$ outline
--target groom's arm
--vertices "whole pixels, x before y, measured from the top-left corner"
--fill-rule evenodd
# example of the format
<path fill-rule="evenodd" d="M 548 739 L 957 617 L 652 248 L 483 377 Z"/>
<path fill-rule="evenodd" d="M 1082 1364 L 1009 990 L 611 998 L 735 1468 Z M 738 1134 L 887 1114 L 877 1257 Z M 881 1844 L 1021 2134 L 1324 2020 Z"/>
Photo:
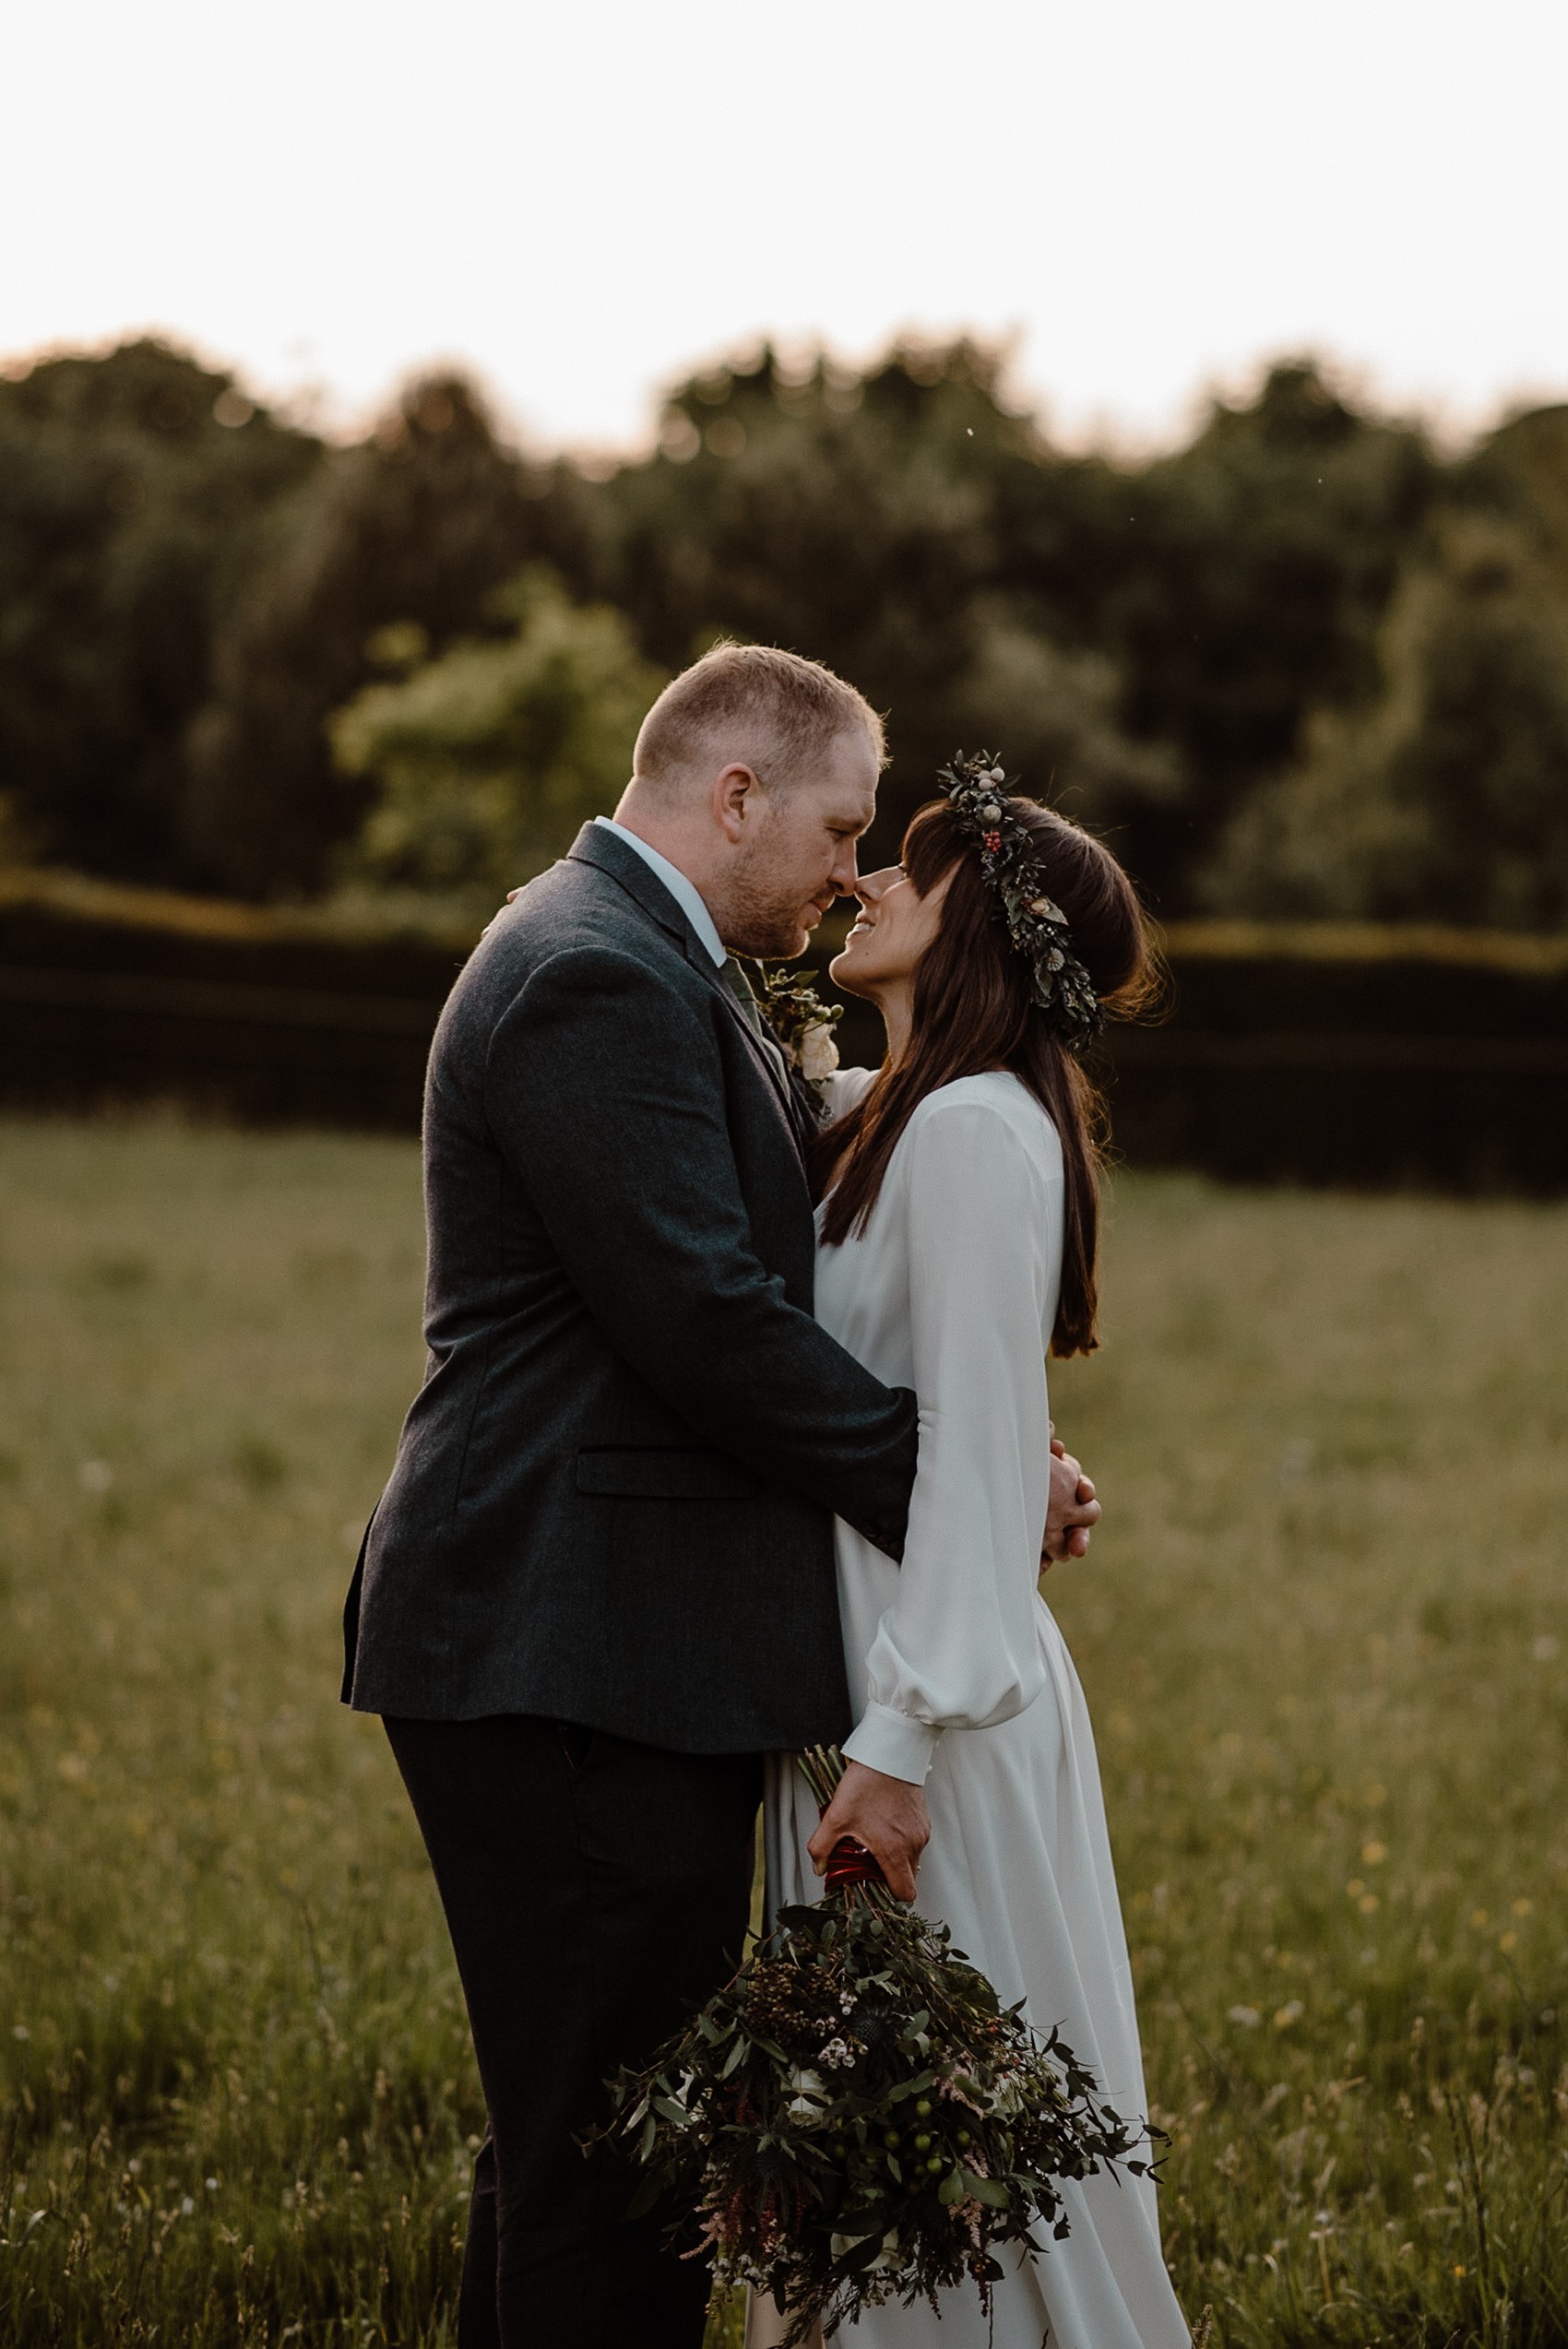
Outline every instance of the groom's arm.
<path fill-rule="evenodd" d="M 755 1255 L 725 1117 L 723 1068 L 711 1029 L 636 958 L 596 947 L 555 955 L 530 978 L 494 1031 L 487 1064 L 484 1103 L 493 1133 L 528 1192 L 569 1277 L 611 1344 L 661 1398 L 713 1443 L 749 1463 L 771 1483 L 812 1496 L 892 1556 L 901 1550 L 918 1443 L 915 1396 L 885 1387 L 788 1298 Z"/>

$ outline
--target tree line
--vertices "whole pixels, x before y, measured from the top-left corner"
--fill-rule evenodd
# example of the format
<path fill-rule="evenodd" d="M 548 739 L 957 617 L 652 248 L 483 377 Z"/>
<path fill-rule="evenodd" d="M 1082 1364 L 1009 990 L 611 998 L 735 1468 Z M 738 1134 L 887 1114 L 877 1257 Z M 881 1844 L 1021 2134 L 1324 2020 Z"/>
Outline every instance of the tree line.
<path fill-rule="evenodd" d="M 668 396 L 656 450 L 607 471 L 509 446 L 471 384 L 450 373 L 415 382 L 357 445 L 331 446 L 175 348 L 143 338 L 100 356 L 51 357 L 0 377 L 0 855 L 265 902 L 367 889 L 476 904 L 560 852 L 583 814 L 613 803 L 639 712 L 665 677 L 721 634 L 792 646 L 849 675 L 889 717 L 885 843 L 956 747 L 997 750 L 1025 784 L 1111 836 L 1161 914 L 1362 917 L 1547 931 L 1568 929 L 1568 406 L 1520 414 L 1458 455 L 1349 394 L 1311 360 L 1276 364 L 1250 399 L 1214 402 L 1185 446 L 1146 462 L 1063 452 L 1004 397 L 997 355 L 970 342 L 897 346 L 863 371 L 757 353 L 691 378 Z"/>

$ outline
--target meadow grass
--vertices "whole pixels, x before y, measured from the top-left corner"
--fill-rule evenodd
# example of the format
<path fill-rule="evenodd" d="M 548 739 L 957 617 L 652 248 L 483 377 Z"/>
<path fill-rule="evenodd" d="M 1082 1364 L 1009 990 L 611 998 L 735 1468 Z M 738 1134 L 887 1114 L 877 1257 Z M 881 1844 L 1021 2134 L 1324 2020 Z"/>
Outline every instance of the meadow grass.
<path fill-rule="evenodd" d="M 1158 2119 L 1171 2133 L 1163 2210 L 1171 2266 L 1190 2313 L 1211 2303 L 1225 2343 L 1538 2349 L 1568 2342 L 1568 1808 L 1563 1801 L 1568 1691 L 1568 1211 L 1221 1192 L 1194 1181 L 1123 1179 L 1111 1212 L 1102 1355 L 1052 1372 L 1057 1418 L 1099 1477 L 1111 1510 L 1090 1561 L 1048 1581 L 1096 1710 Z M 378 1727 L 336 1704 L 338 1614 L 356 1541 L 420 1370 L 418 1158 L 396 1142 L 12 1121 L 0 1133 L 0 2336 L 24 2344 L 449 2343 L 469 2162 L 482 2119 L 456 1984 L 422 1852 Z"/>

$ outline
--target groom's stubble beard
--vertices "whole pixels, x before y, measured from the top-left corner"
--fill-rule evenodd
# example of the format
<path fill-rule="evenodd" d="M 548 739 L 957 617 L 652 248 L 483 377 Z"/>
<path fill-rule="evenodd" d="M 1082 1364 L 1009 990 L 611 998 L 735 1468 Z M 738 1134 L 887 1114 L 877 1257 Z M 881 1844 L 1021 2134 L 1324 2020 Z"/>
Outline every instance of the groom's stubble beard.
<path fill-rule="evenodd" d="M 779 868 L 779 850 L 787 848 L 787 837 L 779 839 L 780 827 L 771 819 L 766 820 L 734 860 L 728 876 L 721 928 L 724 944 L 734 954 L 754 958 L 796 958 L 809 943 L 808 918 L 816 911 L 810 888 Z"/>

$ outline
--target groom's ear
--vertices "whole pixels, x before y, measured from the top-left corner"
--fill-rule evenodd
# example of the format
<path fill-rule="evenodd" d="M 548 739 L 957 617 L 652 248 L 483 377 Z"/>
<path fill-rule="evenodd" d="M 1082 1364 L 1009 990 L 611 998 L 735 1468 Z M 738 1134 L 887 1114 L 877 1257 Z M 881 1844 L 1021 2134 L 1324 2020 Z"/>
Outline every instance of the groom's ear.
<path fill-rule="evenodd" d="M 731 763 L 716 777 L 712 788 L 712 807 L 718 825 L 731 844 L 738 844 L 744 829 L 750 800 L 761 789 L 754 770 L 741 763 Z"/>

